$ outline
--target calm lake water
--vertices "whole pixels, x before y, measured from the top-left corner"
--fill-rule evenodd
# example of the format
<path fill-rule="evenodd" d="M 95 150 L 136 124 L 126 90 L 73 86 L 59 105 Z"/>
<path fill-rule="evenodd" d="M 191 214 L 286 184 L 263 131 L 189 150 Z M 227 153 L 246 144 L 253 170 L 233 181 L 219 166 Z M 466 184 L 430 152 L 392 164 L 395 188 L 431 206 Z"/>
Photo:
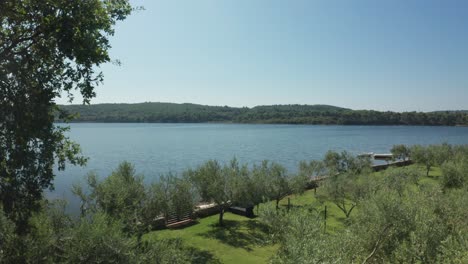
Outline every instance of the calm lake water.
<path fill-rule="evenodd" d="M 70 188 L 73 183 L 83 182 L 83 178 L 89 171 L 94 171 L 101 177 L 107 176 L 121 162 L 125 160 L 134 164 L 137 172 L 143 174 L 147 182 L 156 181 L 160 174 L 168 172 L 181 172 L 190 167 L 194 167 L 209 159 L 216 159 L 224 163 L 235 157 L 240 161 L 254 164 L 266 159 L 281 163 L 291 172 L 295 172 L 300 160 L 321 159 L 328 150 L 346 150 L 356 154 L 365 152 L 388 153 L 394 144 L 433 144 L 446 142 L 453 144 L 468 144 L 468 127 L 374 126 L 324 126 L 302 125 L 251 125 L 229 124 L 120 124 L 78 123 L 71 125 L 70 137 L 81 145 L 84 155 L 90 158 L 86 167 L 68 166 L 65 172 L 58 172 L 55 182 L 55 191 L 47 195 L 53 198 L 64 198 L 70 201 L 70 209 L 77 208 L 77 202 L 70 193 Z"/>

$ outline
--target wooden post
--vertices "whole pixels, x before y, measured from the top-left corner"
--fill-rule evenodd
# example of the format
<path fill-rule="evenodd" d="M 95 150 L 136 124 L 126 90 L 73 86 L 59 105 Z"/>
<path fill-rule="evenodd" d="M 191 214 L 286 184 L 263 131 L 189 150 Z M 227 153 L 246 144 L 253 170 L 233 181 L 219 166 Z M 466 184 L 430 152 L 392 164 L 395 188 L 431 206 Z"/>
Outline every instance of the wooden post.
<path fill-rule="evenodd" d="M 289 213 L 290 207 L 290 199 L 288 196 L 288 205 L 287 210 Z"/>
<path fill-rule="evenodd" d="M 327 206 L 325 206 L 324 215 L 324 230 L 326 233 L 327 218 Z"/>

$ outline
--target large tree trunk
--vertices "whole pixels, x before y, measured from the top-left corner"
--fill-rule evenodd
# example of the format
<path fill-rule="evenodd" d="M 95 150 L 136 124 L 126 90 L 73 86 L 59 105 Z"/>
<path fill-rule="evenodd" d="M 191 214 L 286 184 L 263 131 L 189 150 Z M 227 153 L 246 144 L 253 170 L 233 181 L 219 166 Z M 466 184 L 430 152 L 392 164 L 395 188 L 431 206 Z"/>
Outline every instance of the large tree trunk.
<path fill-rule="evenodd" d="M 223 226 L 223 219 L 224 211 L 224 207 L 221 206 L 220 208 L 219 219 L 219 226 Z"/>

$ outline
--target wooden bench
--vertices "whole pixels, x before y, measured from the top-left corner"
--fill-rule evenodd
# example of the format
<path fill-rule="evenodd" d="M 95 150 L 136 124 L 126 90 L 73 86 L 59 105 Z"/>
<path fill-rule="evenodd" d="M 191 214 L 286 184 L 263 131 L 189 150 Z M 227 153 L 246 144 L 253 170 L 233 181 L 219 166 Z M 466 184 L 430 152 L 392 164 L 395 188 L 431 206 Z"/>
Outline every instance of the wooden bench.
<path fill-rule="evenodd" d="M 175 221 L 171 223 L 166 224 L 166 227 L 169 228 L 177 228 L 182 226 L 187 225 L 193 222 L 194 222 L 194 220 L 190 218 L 187 219 L 179 221 Z"/>
<path fill-rule="evenodd" d="M 235 214 L 236 214 L 248 217 L 254 217 L 253 206 L 247 207 L 246 207 L 233 206 L 229 208 L 229 211 Z"/>
<path fill-rule="evenodd" d="M 167 216 L 166 219 L 166 227 L 169 228 L 175 228 L 183 226 L 191 223 L 194 221 L 191 212 L 186 212 L 185 214 L 181 215 L 177 215 L 176 213 L 172 213 Z"/>

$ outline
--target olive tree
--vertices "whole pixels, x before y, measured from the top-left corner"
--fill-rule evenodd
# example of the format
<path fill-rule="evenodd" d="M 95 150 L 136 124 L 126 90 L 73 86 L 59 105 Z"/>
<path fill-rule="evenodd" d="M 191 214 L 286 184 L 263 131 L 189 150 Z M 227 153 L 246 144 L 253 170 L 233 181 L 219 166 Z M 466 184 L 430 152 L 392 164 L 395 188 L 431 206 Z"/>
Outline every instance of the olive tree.
<path fill-rule="evenodd" d="M 314 192 L 318 186 L 317 178 L 325 176 L 327 172 L 324 163 L 325 162 L 313 160 L 308 162 L 302 160 L 299 164 L 299 171 L 298 175 L 299 181 L 303 185 L 304 183 L 306 187 L 314 188 Z"/>
<path fill-rule="evenodd" d="M 180 217 L 186 214 L 191 214 L 195 204 L 195 196 L 192 184 L 187 177 L 179 177 L 177 174 L 169 173 L 160 177 L 159 181 L 153 184 L 148 192 L 146 204 L 144 211 L 148 214 L 150 214 L 152 218 L 162 215 L 166 217 L 173 213 L 176 217 Z"/>
<path fill-rule="evenodd" d="M 287 173 L 287 171 L 284 167 L 277 163 L 265 160 L 260 164 L 255 164 L 250 172 L 251 176 L 252 186 L 250 192 L 254 195 L 250 199 L 257 205 L 262 202 L 271 201 L 275 201 L 276 209 L 279 209 L 279 202 L 286 196 L 292 194 L 302 194 L 310 184 L 310 175 L 305 172 L 301 171 L 298 173 L 293 175 Z"/>
<path fill-rule="evenodd" d="M 449 161 L 444 163 L 441 168 L 442 170 L 442 174 L 441 183 L 444 188 L 460 188 L 464 186 L 468 181 L 468 167 L 466 158 L 461 160 L 457 160 Z"/>
<path fill-rule="evenodd" d="M 306 161 L 301 161 L 299 164 L 299 174 L 303 174 L 308 176 L 312 178 L 314 177 L 321 176 L 325 176 L 326 171 L 324 162 L 315 160 L 313 160 L 308 162 Z"/>
<path fill-rule="evenodd" d="M 330 252 L 329 237 L 323 230 L 323 217 L 318 211 L 312 210 L 305 210 L 302 208 L 293 208 L 290 214 L 286 214 L 280 213 L 272 207 L 266 206 L 262 211 L 260 215 L 262 221 L 269 229 L 269 233 L 272 237 L 273 241 L 278 243 L 279 247 L 270 261 L 272 263 L 316 263 L 325 262 L 327 253 Z"/>
<path fill-rule="evenodd" d="M 419 168 L 400 167 L 394 168 L 392 167 L 383 172 L 382 178 L 384 186 L 387 188 L 397 192 L 401 197 L 410 185 L 418 185 L 420 179 L 423 175 L 423 173 Z"/>
<path fill-rule="evenodd" d="M 358 204 L 359 198 L 357 195 L 357 191 L 355 179 L 352 174 L 342 173 L 342 174 L 334 175 L 327 178 L 323 186 L 323 190 L 321 199 L 332 201 L 345 215 L 347 219 Z"/>
<path fill-rule="evenodd" d="M 254 165 L 251 171 L 251 178 L 252 182 L 251 187 L 251 192 L 253 196 L 253 200 L 254 204 L 258 205 L 263 202 L 269 201 L 269 195 L 267 187 L 268 179 L 268 162 L 264 161 L 260 164 L 254 164 Z"/>
<path fill-rule="evenodd" d="M 409 148 L 405 145 L 401 144 L 399 145 L 394 145 L 391 150 L 392 156 L 393 154 L 393 159 L 401 160 L 405 161 L 406 160 L 410 157 L 410 148 Z"/>
<path fill-rule="evenodd" d="M 324 183 L 324 190 L 322 199 L 327 199 L 333 202 L 345 215 L 348 218 L 361 199 L 367 195 L 368 188 L 367 183 L 359 181 L 359 176 L 367 175 L 371 170 L 371 164 L 369 159 L 365 157 L 356 157 L 345 151 L 338 153 L 330 151 L 326 154 L 323 162 L 329 174 Z"/>
<path fill-rule="evenodd" d="M 196 187 L 200 196 L 203 201 L 215 203 L 219 209 L 219 225 L 223 226 L 223 217 L 226 210 L 234 204 L 241 202 L 245 202 L 242 194 L 243 192 L 243 188 L 247 188 L 248 182 L 244 182 L 240 179 L 245 179 L 248 172 L 247 166 L 240 166 L 237 160 L 233 159 L 230 163 L 223 166 L 216 160 L 210 160 L 200 166 L 195 170 L 188 172 L 190 179 Z"/>
<path fill-rule="evenodd" d="M 360 156 L 356 156 L 346 151 L 343 151 L 340 153 L 332 151 L 328 151 L 325 155 L 323 160 L 323 164 L 328 174 L 331 175 L 346 172 L 354 174 L 358 174 L 362 172 L 368 172 L 371 167 L 371 162 L 369 157 Z"/>
<path fill-rule="evenodd" d="M 89 194 L 84 194 L 82 187 L 75 184 L 73 192 L 83 199 L 84 206 L 91 214 L 97 211 L 101 211 L 115 219 L 120 219 L 123 223 L 124 231 L 131 233 L 135 233 L 140 232 L 141 219 L 143 207 L 146 200 L 146 196 L 145 187 L 143 181 L 143 176 L 137 175 L 133 165 L 128 162 L 123 162 L 108 177 L 99 182 L 96 175 L 92 174 L 88 176 L 88 184 Z"/>
<path fill-rule="evenodd" d="M 262 165 L 263 170 L 267 177 L 265 182 L 266 188 L 266 194 L 269 200 L 275 201 L 276 209 L 279 209 L 279 202 L 287 195 L 291 194 L 292 190 L 291 189 L 291 177 L 287 173 L 286 169 L 281 165 L 277 163 L 273 162 L 269 163 L 268 161 L 264 161 Z"/>
<path fill-rule="evenodd" d="M 415 145 L 410 148 L 412 160 L 417 163 L 424 165 L 426 169 L 426 176 L 429 176 L 429 173 L 432 167 L 437 165 L 440 166 L 446 161 L 453 159 L 454 155 L 451 146 L 447 144 L 440 145 L 431 145 L 427 146 Z"/>

